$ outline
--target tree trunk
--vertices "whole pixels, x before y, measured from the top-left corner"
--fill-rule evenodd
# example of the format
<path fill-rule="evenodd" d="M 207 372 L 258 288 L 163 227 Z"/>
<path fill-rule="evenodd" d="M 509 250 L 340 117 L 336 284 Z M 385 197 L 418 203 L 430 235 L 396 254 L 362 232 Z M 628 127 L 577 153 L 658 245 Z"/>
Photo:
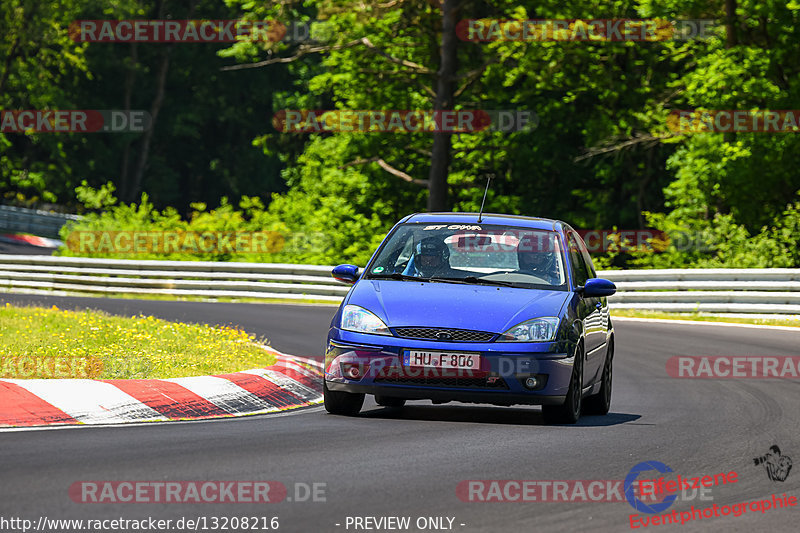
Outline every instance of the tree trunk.
<path fill-rule="evenodd" d="M 456 11 L 459 0 L 442 0 L 442 38 L 440 50 L 440 67 L 438 73 L 434 111 L 454 109 L 454 86 L 457 69 L 457 51 L 458 41 L 456 33 Z M 447 181 L 449 170 L 452 139 L 452 133 L 441 131 L 433 133 L 433 144 L 431 162 L 429 174 L 429 189 L 428 208 L 429 212 L 448 210 L 448 186 Z"/>
<path fill-rule="evenodd" d="M 736 10 L 737 4 L 736 0 L 725 0 L 725 11 L 726 19 L 725 23 L 726 31 L 726 48 L 729 49 L 737 45 L 738 41 L 736 30 Z M 736 138 L 735 132 L 731 131 L 723 133 L 723 138 L 726 143 L 734 143 Z"/>
<path fill-rule="evenodd" d="M 163 104 L 166 80 L 169 69 L 170 57 L 175 44 L 170 44 L 165 48 L 156 80 L 157 87 L 155 96 L 150 108 L 150 127 L 143 134 L 137 165 L 131 181 L 131 186 L 129 202 L 135 201 L 140 193 L 144 173 L 147 167 L 151 142 L 154 134 L 158 115 Z M 166 6 L 166 0 L 160 2 L 158 8 L 159 18 L 164 18 Z M 190 5 L 188 19 L 191 19 L 195 11 L 198 1 L 194 0 Z"/>
<path fill-rule="evenodd" d="M 131 102 L 138 64 L 138 58 L 137 43 L 134 42 L 130 44 L 130 56 L 127 65 L 127 72 L 124 86 L 123 107 L 126 112 L 131 111 Z M 133 189 L 132 185 L 129 181 L 129 164 L 132 140 L 134 139 L 130 138 L 125 141 L 124 147 L 119 181 L 120 187 L 120 197 L 127 201 L 130 200 L 130 193 Z"/>
<path fill-rule="evenodd" d="M 157 77 L 157 87 L 155 96 L 150 109 L 151 120 L 150 127 L 145 131 L 143 136 L 136 169 L 132 178 L 129 192 L 128 201 L 133 202 L 139 195 L 141 191 L 141 186 L 144 173 L 147 167 L 150 147 L 155 129 L 157 117 L 163 104 L 166 79 L 169 68 L 170 56 L 173 45 L 167 45 L 170 47 L 164 52 Z"/>
<path fill-rule="evenodd" d="M 726 20 L 725 24 L 726 30 L 726 48 L 731 48 L 737 45 L 738 41 L 736 31 L 736 10 L 737 4 L 736 0 L 725 0 L 725 8 Z"/>

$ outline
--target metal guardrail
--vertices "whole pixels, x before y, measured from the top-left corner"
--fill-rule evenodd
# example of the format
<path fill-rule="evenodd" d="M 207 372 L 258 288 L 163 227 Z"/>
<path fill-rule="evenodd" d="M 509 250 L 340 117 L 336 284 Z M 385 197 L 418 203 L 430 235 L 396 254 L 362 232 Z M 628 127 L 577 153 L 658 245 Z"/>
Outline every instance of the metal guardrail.
<path fill-rule="evenodd" d="M 686 312 L 776 314 L 800 314 L 800 269 L 655 269 L 647 270 L 603 271 L 597 275 L 612 280 L 617 286 L 618 292 L 608 299 L 612 308 Z"/>
<path fill-rule="evenodd" d="M 330 277 L 331 266 L 260 263 L 182 261 L 146 261 L 44 256 L 0 255 L 0 289 L 38 293 L 72 293 L 165 295 L 210 298 L 266 298 L 305 299 L 340 302 L 350 287 Z M 608 300 L 613 308 L 691 312 L 781 314 L 800 314 L 800 269 L 671 269 L 667 270 L 603 271 L 597 275 L 616 282 L 618 292 Z"/>
<path fill-rule="evenodd" d="M 48 256 L 0 255 L 0 290 L 7 288 L 25 292 L 46 293 L 57 291 L 64 293 L 86 293 L 164 295 L 210 298 L 267 298 L 308 299 L 339 302 L 350 288 L 330 277 L 331 267 L 322 266 L 267 263 L 214 262 L 200 261 L 145 261 Z"/>
<path fill-rule="evenodd" d="M 78 220 L 82 217 L 77 215 L 54 213 L 46 211 L 0 205 L 0 232 L 15 233 L 25 233 L 55 239 L 59 238 L 59 232 L 62 226 L 69 220 Z"/>

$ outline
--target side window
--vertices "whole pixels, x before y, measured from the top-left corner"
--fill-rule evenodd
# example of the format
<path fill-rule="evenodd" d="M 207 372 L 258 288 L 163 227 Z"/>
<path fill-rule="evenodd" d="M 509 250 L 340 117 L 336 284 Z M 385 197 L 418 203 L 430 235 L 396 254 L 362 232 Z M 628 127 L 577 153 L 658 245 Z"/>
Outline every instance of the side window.
<path fill-rule="evenodd" d="M 578 234 L 576 235 L 576 239 L 579 245 L 581 253 L 584 259 L 585 264 L 588 278 L 593 278 L 597 277 L 595 269 L 592 262 L 591 257 L 583 241 Z"/>
<path fill-rule="evenodd" d="M 413 254 L 413 246 L 414 240 L 411 233 L 409 235 L 402 249 L 397 252 L 397 256 L 393 263 L 391 272 L 402 272 Z"/>
<path fill-rule="evenodd" d="M 568 236 L 568 247 L 570 258 L 571 270 L 575 285 L 580 286 L 584 285 L 588 277 L 588 269 L 578 241 L 573 233 L 569 231 Z"/>

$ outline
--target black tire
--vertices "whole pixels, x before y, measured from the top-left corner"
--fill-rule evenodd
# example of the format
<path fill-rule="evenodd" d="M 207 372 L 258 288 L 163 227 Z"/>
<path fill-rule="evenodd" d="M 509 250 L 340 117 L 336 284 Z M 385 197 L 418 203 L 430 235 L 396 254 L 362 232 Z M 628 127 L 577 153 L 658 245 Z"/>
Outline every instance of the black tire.
<path fill-rule="evenodd" d="M 560 405 L 542 405 L 542 411 L 545 422 L 549 424 L 575 424 L 580 418 L 582 406 L 582 389 L 583 381 L 582 377 L 583 355 L 582 347 L 577 350 L 569 387 L 564 404 Z"/>
<path fill-rule="evenodd" d="M 378 405 L 386 407 L 399 408 L 403 407 L 407 401 L 403 398 L 375 395 L 375 401 Z"/>
<path fill-rule="evenodd" d="M 584 403 L 584 410 L 587 414 L 598 415 L 605 415 L 610 411 L 613 372 L 613 365 L 614 345 L 612 338 L 609 343 L 601 379 L 601 388 L 597 394 L 587 397 Z"/>
<path fill-rule="evenodd" d="M 351 393 L 339 391 L 332 391 L 328 389 L 326 381 L 323 385 L 324 406 L 327 412 L 338 415 L 353 416 L 357 415 L 361 409 L 366 395 L 362 393 Z"/>

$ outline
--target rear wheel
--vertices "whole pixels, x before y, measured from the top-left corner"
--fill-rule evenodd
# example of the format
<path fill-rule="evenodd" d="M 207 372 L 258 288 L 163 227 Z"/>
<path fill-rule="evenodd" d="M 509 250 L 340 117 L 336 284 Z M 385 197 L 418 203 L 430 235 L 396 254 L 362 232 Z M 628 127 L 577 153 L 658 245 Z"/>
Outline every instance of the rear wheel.
<path fill-rule="evenodd" d="M 585 410 L 588 414 L 601 415 L 606 415 L 610 409 L 612 385 L 612 370 L 614 350 L 613 340 L 610 340 L 607 352 L 601 380 L 601 388 L 598 393 L 587 398 L 585 404 Z"/>
<path fill-rule="evenodd" d="M 550 424 L 573 424 L 577 422 L 580 417 L 582 404 L 582 379 L 583 351 L 581 346 L 576 352 L 575 360 L 568 390 L 564 404 L 560 405 L 543 405 L 542 410 L 545 421 Z"/>
<path fill-rule="evenodd" d="M 351 416 L 357 415 L 361 409 L 366 395 L 362 393 L 352 393 L 340 391 L 332 391 L 328 389 L 327 382 L 323 382 L 323 390 L 324 406 L 327 411 L 332 414 Z"/>
<path fill-rule="evenodd" d="M 399 408 L 405 406 L 406 400 L 402 398 L 386 396 L 379 395 L 375 395 L 375 400 L 377 404 L 381 406 L 388 407 Z"/>

